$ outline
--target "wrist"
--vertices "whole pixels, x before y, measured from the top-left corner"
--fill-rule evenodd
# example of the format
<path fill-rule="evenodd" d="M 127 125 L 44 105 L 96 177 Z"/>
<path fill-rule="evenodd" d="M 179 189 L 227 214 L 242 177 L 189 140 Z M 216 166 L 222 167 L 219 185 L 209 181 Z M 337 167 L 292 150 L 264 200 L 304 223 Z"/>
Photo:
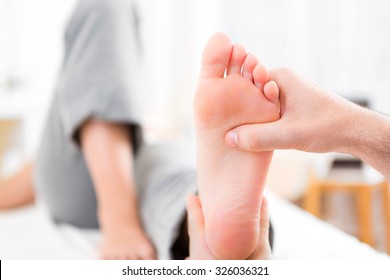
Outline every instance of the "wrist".
<path fill-rule="evenodd" d="M 356 156 L 361 158 L 367 153 L 367 149 L 373 149 L 372 137 L 374 136 L 375 130 L 375 113 L 363 108 L 360 108 L 351 114 L 351 122 L 349 123 L 349 127 L 346 131 L 346 139 L 348 139 L 346 142 L 347 145 L 344 148 L 348 153 Z"/>
<path fill-rule="evenodd" d="M 346 103 L 344 108 L 341 108 L 343 113 L 341 117 L 337 121 L 339 124 L 339 129 L 333 132 L 334 133 L 339 136 L 334 151 L 342 153 L 347 153 L 359 157 L 369 144 L 370 140 L 370 131 L 373 123 L 372 116 L 373 112 L 367 109 L 361 107 L 352 103 Z"/>
<path fill-rule="evenodd" d="M 390 118 L 379 113 L 362 108 L 360 108 L 355 112 L 354 123 L 352 127 L 351 126 L 349 144 L 345 152 L 346 152 L 360 158 L 366 163 L 372 166 L 388 178 L 390 174 Z"/>

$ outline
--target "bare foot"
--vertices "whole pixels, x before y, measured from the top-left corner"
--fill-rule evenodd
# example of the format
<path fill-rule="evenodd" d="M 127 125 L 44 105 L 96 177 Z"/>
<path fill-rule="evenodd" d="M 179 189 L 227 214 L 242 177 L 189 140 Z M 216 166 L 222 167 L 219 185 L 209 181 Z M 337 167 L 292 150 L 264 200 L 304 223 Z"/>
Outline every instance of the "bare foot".
<path fill-rule="evenodd" d="M 187 198 L 188 228 L 190 240 L 190 256 L 186 259 L 195 260 L 215 260 L 215 259 L 208 249 L 205 239 L 204 216 L 203 218 L 202 207 L 198 197 L 194 195 L 192 195 Z M 261 204 L 260 221 L 259 228 L 260 234 L 258 238 L 258 245 L 254 252 L 248 259 L 251 260 L 268 260 L 272 258 L 272 253 L 269 241 L 269 227 L 270 225 L 268 211 L 268 202 L 264 196 Z"/>
<path fill-rule="evenodd" d="M 101 258 L 109 260 L 147 260 L 156 259 L 156 255 L 152 243 L 148 239 L 142 229 L 130 228 L 126 229 L 116 230 L 109 233 L 104 233 L 103 238 L 103 243 L 101 249 Z"/>
<path fill-rule="evenodd" d="M 257 248 L 259 233 L 260 211 L 263 190 L 267 172 L 272 156 L 272 152 L 256 153 L 251 153 L 234 150 L 225 143 L 225 133 L 238 125 L 273 121 L 279 118 L 278 88 L 274 82 L 268 82 L 268 71 L 253 55 L 247 54 L 244 48 L 239 45 L 233 45 L 228 37 L 221 33 L 217 33 L 209 41 L 204 51 L 202 62 L 202 68 L 198 87 L 194 100 L 197 147 L 197 164 L 199 193 L 203 208 L 205 221 L 205 239 L 208 247 L 215 258 L 220 259 L 247 259 Z M 262 92 L 266 89 L 266 96 Z"/>

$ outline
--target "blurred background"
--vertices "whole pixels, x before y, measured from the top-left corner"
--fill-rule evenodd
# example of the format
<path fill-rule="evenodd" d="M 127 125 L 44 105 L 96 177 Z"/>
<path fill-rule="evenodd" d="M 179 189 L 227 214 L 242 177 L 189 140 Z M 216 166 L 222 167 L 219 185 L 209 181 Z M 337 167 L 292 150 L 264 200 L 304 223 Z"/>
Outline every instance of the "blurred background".
<path fill-rule="evenodd" d="M 196 84 L 202 50 L 209 36 L 216 31 L 224 31 L 258 57 L 269 67 L 287 66 L 345 97 L 383 113 L 390 113 L 390 18 L 388 14 L 390 2 L 385 0 L 296 0 L 292 1 L 286 0 L 143 0 L 139 2 L 144 51 L 143 65 L 139 69 L 144 73 L 142 100 L 145 125 L 149 141 L 193 139 L 192 112 L 192 98 Z M 4 176 L 13 172 L 27 159 L 33 159 L 56 84 L 56 79 L 60 69 L 63 51 L 63 35 L 67 20 L 75 4 L 75 0 L 61 1 L 39 0 L 0 0 L 0 173 Z M 383 251 L 390 247 L 386 230 L 386 194 L 383 178 L 354 158 L 335 154 L 315 155 L 290 151 L 278 151 L 275 155 L 269 178 L 268 185 L 277 193 L 329 222 L 358 237 L 365 242 Z M 351 168 L 361 173 L 343 187 L 332 183 L 347 180 Z M 327 177 L 334 166 L 343 168 L 336 179 Z M 330 183 L 331 187 L 322 188 L 320 184 Z"/>

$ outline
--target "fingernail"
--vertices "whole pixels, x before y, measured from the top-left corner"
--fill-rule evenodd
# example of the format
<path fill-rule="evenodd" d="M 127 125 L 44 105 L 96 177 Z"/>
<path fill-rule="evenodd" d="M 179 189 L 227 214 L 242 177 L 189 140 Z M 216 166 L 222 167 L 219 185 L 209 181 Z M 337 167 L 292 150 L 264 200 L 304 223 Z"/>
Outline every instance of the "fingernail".
<path fill-rule="evenodd" d="M 233 131 L 229 131 L 231 132 L 228 132 L 227 137 L 227 142 L 230 146 L 234 148 L 238 147 L 238 136 L 237 132 Z"/>

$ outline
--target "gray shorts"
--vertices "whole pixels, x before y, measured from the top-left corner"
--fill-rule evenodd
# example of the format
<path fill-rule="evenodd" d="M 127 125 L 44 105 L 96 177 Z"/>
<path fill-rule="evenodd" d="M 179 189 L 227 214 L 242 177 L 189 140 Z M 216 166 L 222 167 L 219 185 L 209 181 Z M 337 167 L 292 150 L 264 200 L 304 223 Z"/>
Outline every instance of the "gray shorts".
<path fill-rule="evenodd" d="M 173 144 L 163 144 L 159 145 L 142 145 L 135 160 L 135 177 L 138 199 L 139 210 L 144 229 L 155 246 L 159 259 L 172 259 L 172 246 L 179 233 L 179 228 L 185 216 L 185 198 L 188 194 L 197 192 L 196 174 L 192 158 L 192 150 L 185 145 Z M 67 223 L 84 228 L 95 228 L 99 227 L 97 216 L 97 204 L 95 192 L 92 182 L 85 164 L 81 162 L 67 162 L 57 158 L 57 162 L 45 164 L 41 161 L 36 164 L 35 176 L 38 195 L 46 205 L 53 219 L 59 223 Z M 46 185 L 47 181 L 51 181 L 50 185 Z"/>
<path fill-rule="evenodd" d="M 139 156 L 136 161 L 136 178 L 140 204 L 140 211 L 144 227 L 158 251 L 158 255 L 160 259 L 172 259 L 171 247 L 178 236 L 180 228 L 186 214 L 186 206 L 185 199 L 189 194 L 197 192 L 196 174 L 192 149 L 185 145 L 173 144 L 169 145 L 145 146 L 141 148 Z"/>
<path fill-rule="evenodd" d="M 97 216 L 97 202 L 94 187 L 79 144 L 78 134 L 80 126 L 89 118 L 95 118 L 110 122 L 126 125 L 131 133 L 133 146 L 135 151 L 135 176 L 140 212 L 144 228 L 157 249 L 158 257 L 162 259 L 171 259 L 170 249 L 177 235 L 180 223 L 185 213 L 185 196 L 196 191 L 196 182 L 195 163 L 193 149 L 176 144 L 166 145 L 149 145 L 143 144 L 138 99 L 139 95 L 145 94 L 137 84 L 138 62 L 140 55 L 140 47 L 137 15 L 133 0 L 80 0 L 67 26 L 65 37 L 65 55 L 56 91 L 43 135 L 40 148 L 37 155 L 34 180 L 38 195 L 45 204 L 54 220 L 60 223 L 69 223 L 76 226 L 95 228 L 99 227 Z"/>

